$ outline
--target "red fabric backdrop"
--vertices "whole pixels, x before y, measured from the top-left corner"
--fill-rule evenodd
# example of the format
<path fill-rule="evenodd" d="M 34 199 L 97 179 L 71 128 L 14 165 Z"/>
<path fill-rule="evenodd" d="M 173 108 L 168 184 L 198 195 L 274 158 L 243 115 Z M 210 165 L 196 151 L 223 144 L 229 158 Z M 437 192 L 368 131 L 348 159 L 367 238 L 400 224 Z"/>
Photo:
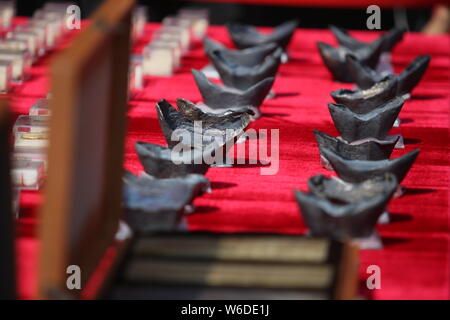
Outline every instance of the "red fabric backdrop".
<path fill-rule="evenodd" d="M 378 227 L 383 239 L 384 250 L 361 251 L 361 293 L 372 299 L 449 299 L 449 167 L 450 36 L 430 37 L 418 34 L 408 34 L 392 55 L 397 73 L 419 54 L 432 54 L 432 59 L 426 75 L 401 112 L 402 125 L 391 133 L 400 133 L 406 138 L 406 149 L 394 151 L 393 157 L 398 157 L 418 147 L 422 153 L 403 183 L 407 188 L 406 196 L 391 201 L 392 223 Z M 263 117 L 251 124 L 251 129 L 280 129 L 280 167 L 277 175 L 261 176 L 258 165 L 237 165 L 232 168 L 211 168 L 206 175 L 212 182 L 213 192 L 195 200 L 197 211 L 188 218 L 189 229 L 222 232 L 271 232 L 302 235 L 306 230 L 293 197 L 292 188 L 306 189 L 306 180 L 317 173 L 334 174 L 321 167 L 317 147 L 312 132 L 314 128 L 337 136 L 325 103 L 331 101 L 329 91 L 352 85 L 333 82 L 321 61 L 315 45 L 316 41 L 335 42 L 330 32 L 325 30 L 297 30 L 290 47 L 291 62 L 282 66 L 274 85 L 278 97 L 263 103 Z M 163 97 L 171 102 L 180 97 L 199 102 L 201 98 L 190 73 L 191 68 L 202 68 L 208 61 L 198 43 L 183 60 L 181 69 L 171 78 L 149 77 L 143 90 L 131 101 L 124 167 L 136 173 L 142 170 L 133 146 L 136 140 L 164 144 L 155 110 L 155 102 Z M 23 192 L 21 199 L 22 212 L 18 224 L 17 256 L 19 293 L 21 298 L 31 298 L 36 288 L 37 258 L 39 244 L 35 236 L 38 225 L 37 208 L 42 199 L 39 193 Z M 16 88 L 11 96 L 14 112 L 24 114 L 35 100 L 45 96 L 47 88 L 47 69 L 51 54 L 33 67 L 31 80 Z M 366 268 L 374 264 L 381 267 L 381 290 L 365 290 Z M 211 27 L 208 33 L 212 37 L 229 45 L 230 41 L 223 27 Z M 150 34 L 157 26 L 149 23 L 146 38 L 140 40 L 134 49 L 138 53 L 150 38 Z M 376 33 L 354 32 L 360 39 L 369 41 L 375 37 Z"/>

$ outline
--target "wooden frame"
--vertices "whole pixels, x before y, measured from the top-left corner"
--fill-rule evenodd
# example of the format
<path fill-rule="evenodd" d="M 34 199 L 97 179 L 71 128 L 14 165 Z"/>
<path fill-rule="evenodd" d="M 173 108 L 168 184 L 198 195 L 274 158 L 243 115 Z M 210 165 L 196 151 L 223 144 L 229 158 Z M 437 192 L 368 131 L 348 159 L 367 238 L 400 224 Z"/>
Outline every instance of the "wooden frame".
<path fill-rule="evenodd" d="M 320 298 L 346 300 L 355 299 L 358 286 L 359 248 L 349 241 L 337 241 L 325 238 L 303 237 L 289 235 L 245 233 L 223 234 L 200 232 L 178 233 L 164 232 L 135 238 L 127 258 L 123 263 L 118 276 L 120 280 L 112 290 L 114 299 L 180 299 L 188 299 L 189 296 L 201 299 L 220 299 L 227 296 L 220 293 L 224 288 L 236 290 L 234 296 L 242 300 L 241 289 L 246 292 L 245 299 L 266 299 L 265 290 L 274 292 L 278 290 L 280 296 L 286 298 L 286 291 L 296 295 L 289 299 L 316 299 Z M 160 296 L 155 292 L 159 290 L 165 293 Z"/>
<path fill-rule="evenodd" d="M 4 99 L 0 99 L 0 300 L 7 299 L 15 299 L 15 285 L 14 234 L 14 221 L 12 209 L 11 178 L 10 175 L 10 167 L 9 142 L 10 132 L 8 103 Z"/>
<path fill-rule="evenodd" d="M 126 119 L 131 16 L 135 0 L 107 0 L 93 15 L 89 26 L 77 36 L 73 44 L 56 58 L 51 68 L 51 85 L 53 97 L 50 103 L 52 112 L 49 157 L 49 169 L 45 189 L 45 201 L 41 213 L 42 221 L 40 231 L 41 247 L 38 296 L 45 299 L 65 299 L 79 296 L 80 290 L 68 290 L 66 268 L 71 265 L 79 265 L 81 272 L 81 290 L 108 247 L 113 244 L 121 212 L 122 166 L 126 128 Z"/>

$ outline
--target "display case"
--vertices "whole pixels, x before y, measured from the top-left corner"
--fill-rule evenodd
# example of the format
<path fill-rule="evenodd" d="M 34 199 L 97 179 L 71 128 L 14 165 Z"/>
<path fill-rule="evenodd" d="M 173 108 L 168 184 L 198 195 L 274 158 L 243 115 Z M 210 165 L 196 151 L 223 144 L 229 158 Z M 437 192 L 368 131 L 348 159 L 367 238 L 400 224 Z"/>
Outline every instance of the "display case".
<path fill-rule="evenodd" d="M 19 83 L 25 80 L 29 74 L 29 70 L 32 63 L 31 56 L 28 51 L 24 50 L 2 49 L 0 52 L 0 60 L 11 61 L 12 65 L 12 80 Z"/>
<path fill-rule="evenodd" d="M 49 131 L 49 116 L 21 115 L 17 119 L 14 125 L 13 132 L 14 134 L 22 132 L 33 133 L 44 133 Z"/>
<path fill-rule="evenodd" d="M 158 30 L 154 33 L 155 36 L 159 36 L 165 39 L 179 39 L 183 53 L 188 51 L 190 47 L 191 39 L 191 32 L 190 25 L 188 25 L 188 21 L 174 17 L 166 17 L 162 23 L 162 28 Z"/>
<path fill-rule="evenodd" d="M 71 5 L 75 5 L 77 3 L 71 2 L 46 2 L 42 10 L 38 10 L 38 12 L 36 12 L 35 16 L 39 17 L 42 13 L 43 11 L 43 15 L 48 18 L 55 18 L 60 21 L 59 22 L 61 27 L 61 33 L 63 34 L 67 31 L 69 30 L 66 23 L 66 19 L 68 16 L 67 10 Z"/>
<path fill-rule="evenodd" d="M 7 39 L 14 39 L 27 41 L 28 45 L 28 50 L 33 60 L 36 60 L 39 55 L 39 52 L 41 52 L 41 49 L 39 41 L 38 36 L 35 32 L 16 31 L 18 30 L 10 32 L 7 35 Z"/>
<path fill-rule="evenodd" d="M 15 14 L 15 2 L 13 1 L 0 1 L 0 24 L 2 28 L 7 29 L 11 27 L 12 23 L 12 19 L 14 18 Z"/>
<path fill-rule="evenodd" d="M 38 100 L 30 107 L 29 111 L 29 115 L 32 116 L 50 116 L 51 112 L 50 108 L 49 101 L 48 99 L 43 98 Z"/>
<path fill-rule="evenodd" d="M 29 51 L 29 48 L 28 41 L 24 40 L 16 39 L 0 39 L 0 50 L 12 50 Z"/>
<path fill-rule="evenodd" d="M 144 49 L 143 70 L 144 74 L 148 75 L 163 76 L 169 76 L 173 74 L 176 63 L 174 51 L 173 47 L 161 44 L 151 44 Z"/>
<path fill-rule="evenodd" d="M 48 29 L 46 43 L 49 48 L 53 47 L 56 41 L 62 36 L 65 31 L 65 19 L 66 17 L 65 12 L 60 12 L 44 9 L 40 10 L 37 10 L 34 14 L 30 22 L 32 24 L 45 25 Z"/>
<path fill-rule="evenodd" d="M 142 56 L 134 56 L 131 60 L 129 74 L 129 87 L 130 95 L 132 95 L 134 91 L 142 89 L 144 85 L 143 72 L 143 60 Z"/>
<path fill-rule="evenodd" d="M 174 60 L 174 67 L 175 69 L 179 67 L 180 66 L 182 53 L 179 41 L 174 39 L 170 39 L 160 38 L 154 37 L 150 44 L 148 45 L 151 47 L 170 47 L 172 50 L 172 52 Z"/>
<path fill-rule="evenodd" d="M 14 148 L 14 150 L 12 154 L 12 159 L 15 160 L 29 160 L 42 162 L 44 165 L 44 171 L 46 172 L 48 167 L 47 156 L 47 148 L 45 147 L 35 147 L 19 146 Z"/>
<path fill-rule="evenodd" d="M 38 190 L 42 184 L 44 180 L 44 163 L 39 161 L 35 161 L 29 160 L 22 159 L 18 160 L 13 160 L 12 163 L 11 178 L 13 186 L 14 187 L 19 189 Z"/>
<path fill-rule="evenodd" d="M 0 93 L 4 94 L 8 92 L 10 88 L 10 86 L 12 79 L 12 65 L 11 61 L 5 60 L 1 60 L 0 58 Z"/>
<path fill-rule="evenodd" d="M 209 25 L 209 11 L 206 9 L 193 9 L 188 8 L 184 9 L 180 9 L 178 13 L 178 17 L 182 19 L 186 19 L 190 21 L 191 25 L 192 33 L 194 37 L 199 39 L 203 39 L 206 33 L 207 29 Z"/>
<path fill-rule="evenodd" d="M 41 56 L 45 54 L 46 50 L 46 43 L 47 31 L 46 27 L 27 24 L 23 25 L 19 25 L 16 27 L 14 32 L 25 32 L 33 34 L 36 36 L 36 42 L 37 52 L 38 56 Z"/>
<path fill-rule="evenodd" d="M 22 147 L 34 147 L 41 148 L 48 147 L 49 143 L 49 132 L 40 132 L 36 133 L 32 132 L 17 132 L 15 135 L 15 148 Z"/>
<path fill-rule="evenodd" d="M 32 18 L 29 23 L 30 28 L 35 28 L 42 29 L 45 33 L 45 40 L 44 44 L 45 50 L 48 50 L 54 47 L 56 43 L 57 39 L 57 30 L 61 27 L 59 26 L 55 26 L 55 24 L 45 19 L 36 18 Z"/>
<path fill-rule="evenodd" d="M 134 9 L 132 19 L 132 29 L 133 39 L 136 39 L 141 36 L 144 32 L 145 25 L 148 19 L 148 11 L 146 6 L 139 6 Z"/>

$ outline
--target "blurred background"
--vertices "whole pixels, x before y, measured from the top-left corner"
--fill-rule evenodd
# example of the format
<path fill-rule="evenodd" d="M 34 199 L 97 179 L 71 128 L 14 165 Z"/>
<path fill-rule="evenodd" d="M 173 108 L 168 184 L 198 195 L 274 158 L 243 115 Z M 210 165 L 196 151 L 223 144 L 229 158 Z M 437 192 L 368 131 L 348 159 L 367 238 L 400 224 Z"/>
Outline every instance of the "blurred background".
<path fill-rule="evenodd" d="M 448 6 L 450 0 L 343 0 L 213 0 L 191 1 L 169 0 L 139 0 L 140 4 L 148 6 L 151 21 L 160 22 L 164 16 L 173 14 L 181 7 L 207 7 L 210 11 L 210 20 L 212 24 L 223 24 L 227 22 L 240 22 L 262 26 L 274 26 L 292 18 L 300 19 L 302 28 L 325 28 L 331 23 L 349 29 L 366 30 L 366 20 L 369 15 L 366 12 L 367 6 L 373 4 L 379 5 L 382 9 L 381 28 L 385 30 L 397 26 L 405 27 L 412 31 L 422 31 L 426 26 L 434 12 L 439 16 L 438 23 L 445 24 L 445 15 L 448 21 Z M 46 0 L 16 0 L 18 15 L 29 16 L 44 4 Z M 77 0 L 71 1 L 80 5 L 84 19 L 92 12 L 102 0 Z M 51 0 L 55 2 L 68 2 L 66 1 Z M 441 3 L 440 7 L 435 4 Z"/>

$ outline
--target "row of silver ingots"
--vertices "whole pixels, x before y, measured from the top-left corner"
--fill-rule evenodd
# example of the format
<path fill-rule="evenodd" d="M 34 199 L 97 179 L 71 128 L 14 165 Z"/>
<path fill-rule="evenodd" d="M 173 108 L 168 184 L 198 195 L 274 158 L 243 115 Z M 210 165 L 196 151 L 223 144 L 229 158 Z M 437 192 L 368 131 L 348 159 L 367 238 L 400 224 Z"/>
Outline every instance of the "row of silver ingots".
<path fill-rule="evenodd" d="M 124 217 L 129 226 L 137 233 L 142 233 L 158 231 L 186 230 L 185 216 L 196 211 L 193 202 L 195 198 L 212 191 L 209 179 L 205 175 L 210 167 L 220 168 L 234 166 L 226 160 L 228 152 L 233 146 L 246 140 L 245 131 L 249 124 L 262 115 L 260 108 L 265 100 L 274 96 L 270 92 L 288 44 L 297 26 L 297 21 L 289 21 L 279 26 L 271 33 L 261 33 L 252 26 L 229 25 L 228 29 L 235 45 L 238 50 L 228 48 L 222 44 L 206 37 L 204 39 L 204 50 L 211 63 L 209 69 L 217 68 L 216 75 L 220 77 L 222 84 L 211 81 L 209 75 L 199 70 L 192 70 L 192 74 L 203 100 L 192 102 L 185 99 L 176 99 L 176 107 L 163 98 L 155 105 L 161 130 L 167 145 L 161 145 L 140 141 L 135 142 L 135 149 L 144 170 L 137 175 L 127 171 L 124 177 L 123 203 L 126 210 Z M 251 36 L 242 38 L 239 34 L 243 29 L 250 29 Z M 190 136 L 177 137 L 178 129 Z M 202 122 L 202 128 L 195 127 L 195 123 Z M 196 139 L 195 134 L 200 134 L 200 139 Z M 177 151 L 181 143 L 183 150 Z"/>
<path fill-rule="evenodd" d="M 418 156 L 420 150 L 415 150 L 394 159 L 389 159 L 394 149 L 404 149 L 403 137 L 399 135 L 389 135 L 393 126 L 400 126 L 399 115 L 404 104 L 411 96 L 411 92 L 418 84 L 427 69 L 430 60 L 429 56 L 423 55 L 416 58 L 399 74 L 395 74 L 390 62 L 391 52 L 395 45 L 402 40 L 405 30 L 395 28 L 385 33 L 371 43 L 364 43 L 350 36 L 345 30 L 332 26 L 330 28 L 339 43 L 337 47 L 321 42 L 317 43 L 319 52 L 326 67 L 336 81 L 356 84 L 355 90 L 342 89 L 331 92 L 331 96 L 336 102 L 327 104 L 331 117 L 340 136 L 334 137 L 318 130 L 313 130 L 319 149 L 322 166 L 330 170 L 334 170 L 338 176 L 330 178 L 319 174 L 308 179 L 309 192 L 294 191 L 302 215 L 311 235 L 341 239 L 350 238 L 363 249 L 382 249 L 382 242 L 375 228 L 377 223 L 390 223 L 387 206 L 391 198 L 403 196 L 404 190 L 400 185 Z"/>
<path fill-rule="evenodd" d="M 382 248 L 382 243 L 375 229 L 376 223 L 389 223 L 389 216 L 386 207 L 392 197 L 400 197 L 403 193 L 403 188 L 399 187 L 417 157 L 419 149 L 395 159 L 389 159 L 394 148 L 404 148 L 402 135 L 389 136 L 389 132 L 395 124 L 399 125 L 398 116 L 405 101 L 420 81 L 428 66 L 431 57 L 423 55 L 416 58 L 399 74 L 394 74 L 390 61 L 390 50 L 403 38 L 404 30 L 393 29 L 371 43 L 364 43 L 352 38 L 343 30 L 332 27 L 341 46 L 335 48 L 319 42 L 318 47 L 325 64 L 335 80 L 358 84 L 355 90 L 342 89 L 331 93 L 337 103 L 329 105 L 330 115 L 341 136 L 334 137 L 316 130 L 315 134 L 324 167 L 335 171 L 338 177 L 329 178 L 322 175 L 313 176 L 308 182 L 309 192 L 294 191 L 309 235 L 341 239 L 352 238 L 361 248 L 368 249 Z M 159 101 L 156 106 L 159 122 L 168 147 L 138 141 L 135 147 L 145 171 L 144 175 L 137 177 L 129 173 L 125 177 L 125 193 L 124 202 L 131 212 L 127 217 L 129 224 L 137 231 L 147 231 L 173 228 L 180 219 L 179 213 L 194 210 L 190 204 L 195 197 L 202 194 L 208 182 L 204 177 L 209 165 L 203 163 L 174 165 L 171 150 L 174 146 L 171 136 L 172 132 L 182 126 L 186 130 L 194 130 L 189 123 L 200 120 L 208 122 L 208 127 L 220 132 L 226 129 L 231 118 L 243 133 L 249 122 L 261 115 L 259 108 L 265 99 L 275 96 L 268 93 L 276 76 L 282 54 L 287 55 L 286 47 L 297 24 L 293 21 L 278 26 L 272 34 L 261 35 L 253 26 L 228 26 L 231 39 L 240 50 L 231 50 L 210 39 L 205 39 L 205 51 L 218 75 L 224 84 L 218 85 L 208 80 L 202 72 L 193 70 L 193 75 L 203 99 L 202 103 L 195 104 L 183 99 L 177 99 L 177 109 L 164 100 Z M 191 159 L 210 151 L 208 143 L 192 147 L 199 150 Z M 164 198 L 174 188 L 184 189 L 183 197 Z M 271 47 L 268 39 L 276 44 Z"/>

